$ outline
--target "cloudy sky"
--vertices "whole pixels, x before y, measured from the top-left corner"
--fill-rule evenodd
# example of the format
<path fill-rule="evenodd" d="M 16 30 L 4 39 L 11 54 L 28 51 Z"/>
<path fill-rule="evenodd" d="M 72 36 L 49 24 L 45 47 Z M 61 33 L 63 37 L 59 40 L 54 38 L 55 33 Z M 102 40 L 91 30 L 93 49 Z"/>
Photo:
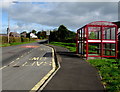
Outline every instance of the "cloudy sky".
<path fill-rule="evenodd" d="M 15 32 L 19 32 L 25 31 L 29 32 L 33 29 L 38 30 L 36 31 L 45 30 L 52 30 L 59 27 L 60 24 L 62 24 L 66 26 L 69 29 L 73 31 L 75 31 L 79 28 L 90 22 L 95 21 L 118 21 L 118 3 L 116 2 L 16 2 L 12 3 L 4 2 L 3 4 L 2 2 L 2 7 L 0 7 L 2 10 L 2 33 L 6 33 L 6 29 L 8 24 L 8 14 L 9 12 L 10 20 L 10 27 L 11 31 Z"/>

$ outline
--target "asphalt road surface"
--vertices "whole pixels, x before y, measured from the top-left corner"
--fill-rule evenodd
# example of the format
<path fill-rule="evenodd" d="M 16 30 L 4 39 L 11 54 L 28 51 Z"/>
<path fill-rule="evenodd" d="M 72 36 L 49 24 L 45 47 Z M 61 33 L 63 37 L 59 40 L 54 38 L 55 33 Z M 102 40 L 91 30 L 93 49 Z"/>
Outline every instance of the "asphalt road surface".
<path fill-rule="evenodd" d="M 21 90 L 28 91 L 32 89 L 52 68 L 51 62 L 52 60 L 52 48 L 39 43 L 40 42 L 36 42 L 34 43 L 27 44 L 15 46 L 5 47 L 2 48 L 2 67 L 0 67 L 0 70 L 2 70 L 2 90 Z"/>

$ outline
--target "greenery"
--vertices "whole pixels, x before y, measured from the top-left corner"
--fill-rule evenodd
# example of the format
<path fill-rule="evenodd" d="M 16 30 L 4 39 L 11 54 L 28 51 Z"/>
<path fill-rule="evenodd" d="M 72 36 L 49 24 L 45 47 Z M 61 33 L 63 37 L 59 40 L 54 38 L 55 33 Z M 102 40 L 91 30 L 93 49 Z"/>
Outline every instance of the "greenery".
<path fill-rule="evenodd" d="M 43 31 L 40 31 L 36 34 L 39 39 L 45 39 L 46 37 L 46 31 L 42 30 Z"/>
<path fill-rule="evenodd" d="M 10 42 L 8 44 L 8 40 L 7 36 L 0 36 L 0 48 L 1 46 L 4 47 L 14 45 L 24 44 L 34 42 L 36 42 L 36 39 L 30 38 L 32 39 L 21 37 L 11 37 L 9 38 Z"/>
<path fill-rule="evenodd" d="M 50 42 L 51 45 L 62 46 L 60 47 L 65 47 L 71 51 L 74 52 L 76 51 L 76 43 L 70 43 L 58 42 Z"/>
<path fill-rule="evenodd" d="M 94 36 L 96 36 L 95 33 L 96 32 L 91 32 L 89 36 L 89 39 L 96 39 L 96 37 Z"/>
<path fill-rule="evenodd" d="M 29 42 L 29 38 L 21 37 L 21 42 Z"/>
<path fill-rule="evenodd" d="M 4 47 L 9 46 L 18 45 L 30 43 L 37 42 L 35 41 L 30 41 L 28 42 L 20 42 L 10 43 L 0 44 L 0 47 Z"/>
<path fill-rule="evenodd" d="M 108 92 L 119 92 L 120 90 L 120 59 L 92 59 L 87 61 L 89 62 L 95 67 L 99 70 L 99 72 L 102 77 L 102 83 L 105 85 Z"/>
<path fill-rule="evenodd" d="M 62 42 L 75 43 L 76 41 L 76 33 L 71 31 L 67 29 L 68 28 L 63 25 L 60 25 L 59 28 L 52 31 L 51 30 L 50 37 L 49 38 L 52 43 L 52 41 L 55 42 L 55 41 L 58 42 Z"/>

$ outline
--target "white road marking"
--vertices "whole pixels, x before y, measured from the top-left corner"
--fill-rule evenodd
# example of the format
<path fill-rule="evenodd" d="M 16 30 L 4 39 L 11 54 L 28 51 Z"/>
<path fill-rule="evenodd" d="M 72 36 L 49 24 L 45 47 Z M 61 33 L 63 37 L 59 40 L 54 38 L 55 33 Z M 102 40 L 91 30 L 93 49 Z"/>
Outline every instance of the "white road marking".
<path fill-rule="evenodd" d="M 28 63 L 26 61 L 22 66 L 24 66 Z"/>
<path fill-rule="evenodd" d="M 33 66 L 36 62 L 33 62 L 32 65 Z"/>
<path fill-rule="evenodd" d="M 13 60 L 10 64 L 14 63 L 14 62 Z"/>
<path fill-rule="evenodd" d="M 8 66 L 4 66 L 0 68 L 1 71 L 3 69 Z"/>
<path fill-rule="evenodd" d="M 19 58 L 15 59 L 17 60 L 21 59 Z"/>
<path fill-rule="evenodd" d="M 37 60 L 37 66 L 39 66 L 44 62 L 40 62 L 40 64 Z"/>
<path fill-rule="evenodd" d="M 29 92 L 37 91 L 44 82 L 45 84 L 45 82 L 55 70 L 56 68 L 54 57 L 54 49 L 52 47 L 52 69 L 53 70 L 49 71 L 49 73 L 42 78 L 30 91 Z M 42 88 L 43 90 L 43 87 Z"/>
<path fill-rule="evenodd" d="M 42 57 L 39 59 L 42 60 Z"/>
<path fill-rule="evenodd" d="M 13 65 L 14 66 L 15 66 L 20 62 L 18 62 Z"/>
<path fill-rule="evenodd" d="M 39 60 L 39 57 L 33 57 L 32 60 Z"/>
<path fill-rule="evenodd" d="M 50 64 L 49 64 L 50 66 L 52 65 Z"/>

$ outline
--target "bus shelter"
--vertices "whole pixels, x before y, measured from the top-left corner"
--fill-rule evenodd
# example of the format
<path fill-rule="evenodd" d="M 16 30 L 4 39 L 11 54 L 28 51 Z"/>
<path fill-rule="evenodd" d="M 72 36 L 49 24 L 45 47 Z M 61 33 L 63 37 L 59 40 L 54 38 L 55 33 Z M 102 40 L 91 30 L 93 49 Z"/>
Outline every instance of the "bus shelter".
<path fill-rule="evenodd" d="M 117 33 L 118 32 L 117 25 L 112 23 L 113 22 L 101 21 L 94 21 L 96 22 L 92 22 L 86 25 L 81 28 L 80 27 L 77 31 L 77 37 L 76 50 L 77 54 L 80 54 L 81 56 L 86 58 L 87 60 L 88 58 L 89 57 L 102 57 L 100 58 L 106 57 L 110 57 L 117 58 L 118 46 L 118 42 L 117 44 L 118 40 Z"/>

